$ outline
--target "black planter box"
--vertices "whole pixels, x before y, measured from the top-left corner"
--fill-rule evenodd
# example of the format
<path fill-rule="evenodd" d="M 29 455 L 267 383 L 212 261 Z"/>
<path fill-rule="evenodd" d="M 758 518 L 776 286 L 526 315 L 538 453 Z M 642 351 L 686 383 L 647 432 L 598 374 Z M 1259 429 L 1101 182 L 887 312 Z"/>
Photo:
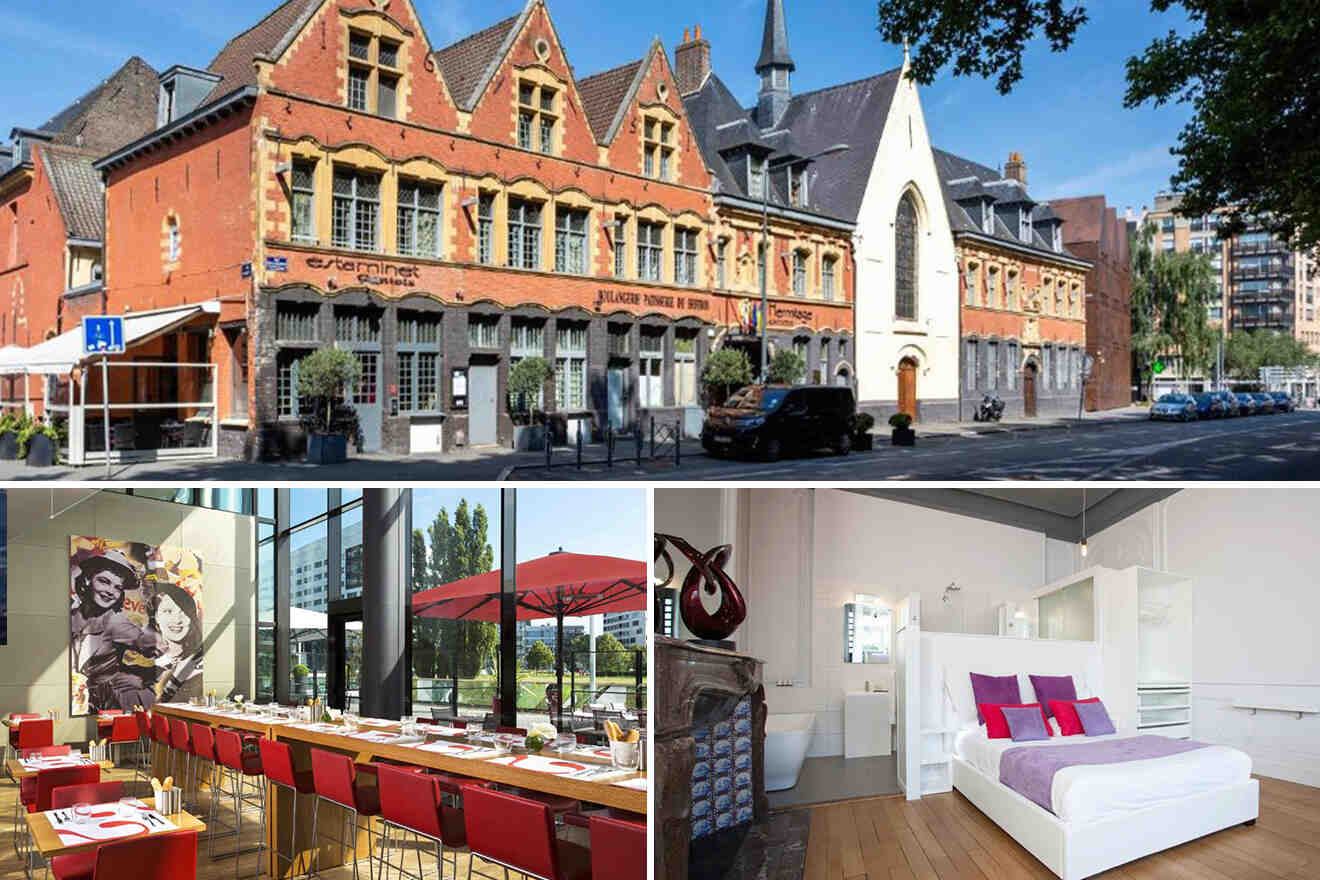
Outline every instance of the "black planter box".
<path fill-rule="evenodd" d="M 347 437 L 340 434 L 323 434 L 313 433 L 308 435 L 308 440 L 305 460 L 309 463 L 322 464 L 332 464 L 345 462 L 347 458 Z"/>
<path fill-rule="evenodd" d="M 915 446 L 916 432 L 910 428 L 894 428 L 892 432 L 892 445 L 899 446 Z"/>
<path fill-rule="evenodd" d="M 48 467 L 55 464 L 56 452 L 54 442 L 44 434 L 35 434 L 29 439 L 26 465 L 36 467 Z"/>
<path fill-rule="evenodd" d="M 873 447 L 874 436 L 868 432 L 861 434 L 857 434 L 852 436 L 852 449 L 855 451 L 871 451 Z"/>
<path fill-rule="evenodd" d="M 12 431 L 6 431 L 0 435 L 0 460 L 14 460 L 18 458 L 19 448 L 19 441 L 17 433 Z"/>

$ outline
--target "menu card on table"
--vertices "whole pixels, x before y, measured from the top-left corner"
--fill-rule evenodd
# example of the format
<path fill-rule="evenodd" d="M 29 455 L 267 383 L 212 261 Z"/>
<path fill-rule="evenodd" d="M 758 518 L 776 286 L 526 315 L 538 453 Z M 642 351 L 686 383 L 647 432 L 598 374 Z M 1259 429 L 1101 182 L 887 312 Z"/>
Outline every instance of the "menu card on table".
<path fill-rule="evenodd" d="M 73 808 L 48 811 L 44 814 L 65 845 L 112 840 L 117 838 L 177 830 L 177 826 L 143 802 L 134 800 L 135 813 L 128 818 L 121 816 L 116 804 L 101 804 L 92 806 L 90 817 L 84 820 L 76 816 Z"/>

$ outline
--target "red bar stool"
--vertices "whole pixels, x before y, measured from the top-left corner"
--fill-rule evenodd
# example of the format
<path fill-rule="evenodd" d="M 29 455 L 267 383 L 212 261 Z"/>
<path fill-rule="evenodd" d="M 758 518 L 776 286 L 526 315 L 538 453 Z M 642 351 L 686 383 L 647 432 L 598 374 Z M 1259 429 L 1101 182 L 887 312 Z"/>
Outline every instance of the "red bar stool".
<path fill-rule="evenodd" d="M 194 796 L 193 802 L 200 812 L 201 762 L 206 761 L 210 767 L 207 776 L 208 785 L 211 789 L 210 799 L 214 800 L 215 792 L 213 782 L 216 768 L 219 762 L 215 749 L 214 732 L 209 725 L 198 722 L 191 722 L 190 729 L 192 748 L 195 761 L 192 780 Z"/>
<path fill-rule="evenodd" d="M 121 880 L 126 877 L 135 880 L 196 880 L 197 832 L 175 832 L 104 843 L 93 849 L 52 860 L 52 871 L 58 880 Z M 55 868 L 56 862 L 63 862 L 60 869 Z"/>
<path fill-rule="evenodd" d="M 590 851 L 583 846 L 557 838 L 551 810 L 544 803 L 474 785 L 465 785 L 463 789 L 463 804 L 467 841 L 473 856 L 541 880 L 589 880 L 591 876 Z M 517 834 L 508 833 L 510 828 L 519 829 Z"/>
<path fill-rule="evenodd" d="M 169 719 L 170 747 L 175 751 L 175 767 L 179 758 L 183 759 L 183 774 L 178 774 L 173 769 L 169 772 L 179 779 L 185 802 L 188 795 L 188 782 L 193 760 L 193 749 L 187 721 L 180 719 Z"/>
<path fill-rule="evenodd" d="M 237 836 L 241 835 L 243 807 L 254 807 L 258 810 L 261 833 L 256 847 L 239 848 L 216 855 L 214 849 L 216 834 L 212 833 L 208 856 L 212 859 L 233 857 L 236 877 L 238 872 L 240 856 L 248 852 L 257 852 L 257 875 L 261 874 L 261 853 L 265 851 L 267 813 L 266 808 L 266 788 L 261 757 L 257 752 L 245 752 L 239 732 L 219 727 L 214 732 L 215 750 L 219 763 L 221 784 L 227 779 L 230 784 L 227 790 L 219 785 L 212 799 L 207 825 L 210 829 L 215 827 L 216 806 L 221 795 L 232 798 L 234 813 L 234 826 L 222 826 Z M 244 785 L 249 783 L 257 789 L 257 795 L 245 794 Z"/>
<path fill-rule="evenodd" d="M 276 840 L 273 850 L 276 859 L 289 863 L 291 873 L 297 857 L 296 834 L 297 801 L 299 794 L 316 794 L 313 770 L 295 770 L 291 748 L 286 744 L 262 737 L 258 742 L 261 763 L 267 782 L 272 786 L 292 792 L 293 800 L 290 815 L 290 851 L 288 856 L 284 856 Z"/>
<path fill-rule="evenodd" d="M 595 880 L 647 880 L 646 842 L 647 828 L 644 820 L 640 823 L 592 815 L 589 820 L 590 840 L 591 877 Z"/>
<path fill-rule="evenodd" d="M 170 745 L 170 729 L 169 720 L 162 714 L 151 714 L 151 725 L 152 735 L 156 745 L 153 750 L 152 760 L 153 772 L 158 755 L 166 767 L 164 775 L 168 775 L 168 764 Z"/>
<path fill-rule="evenodd" d="M 135 764 L 134 782 L 136 783 L 139 773 L 147 780 L 151 777 L 151 769 L 149 760 L 150 748 L 153 741 L 150 715 L 146 711 L 138 710 L 133 713 L 138 733 L 138 752 Z"/>
<path fill-rule="evenodd" d="M 438 875 L 443 876 L 444 846 L 456 851 L 468 845 L 463 808 L 444 804 L 445 794 L 456 797 L 468 789 L 481 788 L 480 784 L 465 785 L 461 789 L 439 777 L 410 769 L 383 765 L 378 768 L 380 811 L 383 826 L 381 847 L 382 877 L 391 865 L 387 859 L 392 828 L 434 842 Z M 416 851 L 418 875 L 409 874 L 404 867 L 406 857 L 400 840 L 399 874 L 420 880 L 422 871 L 419 847 Z M 457 879 L 457 855 L 455 851 L 450 861 Z M 506 823 L 504 834 L 512 826 Z"/>
<path fill-rule="evenodd" d="M 361 817 L 380 816 L 380 796 L 378 787 L 361 783 L 360 775 L 378 776 L 380 766 L 356 764 L 346 755 L 313 748 L 311 752 L 313 778 L 316 797 L 313 813 L 313 827 L 318 839 L 327 836 L 320 833 L 318 821 L 319 808 L 322 801 L 328 801 L 347 811 L 340 829 L 346 834 L 328 838 L 339 844 L 342 853 L 346 846 L 349 834 L 352 841 L 354 878 L 359 877 L 357 841 Z M 371 825 L 369 818 L 366 825 L 369 841 L 369 862 Z"/>

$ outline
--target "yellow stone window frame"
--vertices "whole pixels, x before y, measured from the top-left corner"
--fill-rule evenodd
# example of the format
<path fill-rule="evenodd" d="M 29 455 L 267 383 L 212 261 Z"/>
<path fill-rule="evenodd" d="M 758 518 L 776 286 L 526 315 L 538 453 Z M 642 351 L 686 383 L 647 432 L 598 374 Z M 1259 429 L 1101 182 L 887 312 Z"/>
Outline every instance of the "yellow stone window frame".
<path fill-rule="evenodd" d="M 563 152 L 564 123 L 563 103 L 568 90 L 568 84 L 547 68 L 539 66 L 514 68 L 514 74 L 511 78 L 512 123 L 511 142 L 517 147 L 537 154 L 559 156 Z M 518 137 L 519 118 L 525 113 L 531 116 L 531 127 L 528 146 L 521 146 Z M 550 120 L 552 127 L 552 137 L 549 151 L 542 148 L 541 123 L 546 119 Z M 530 87 L 532 91 L 530 103 L 523 103 L 522 94 L 524 85 Z M 553 92 L 549 107 L 543 106 L 543 96 L 546 90 Z"/>
<path fill-rule="evenodd" d="M 657 180 L 672 181 L 678 179 L 678 161 L 680 153 L 677 143 L 677 136 L 679 128 L 679 118 L 668 106 L 658 104 L 642 106 L 640 114 L 641 118 L 639 168 L 644 176 Z M 668 161 L 667 173 L 662 173 L 663 164 L 661 158 L 667 155 Z M 652 160 L 651 172 L 646 172 L 648 155 Z"/>
<path fill-rule="evenodd" d="M 382 76 L 396 78 L 395 115 L 384 117 L 407 121 L 408 79 L 406 73 L 409 64 L 410 38 L 392 19 L 382 13 L 364 10 L 348 18 L 341 18 L 341 48 L 345 66 L 341 99 L 345 107 L 377 116 L 381 115 L 379 105 L 380 83 Z M 351 108 L 349 101 L 349 84 L 350 72 L 354 67 L 367 72 L 366 108 Z M 395 66 L 385 66 L 380 61 L 380 48 L 382 40 L 395 45 L 397 49 Z M 351 43 L 354 36 L 368 39 L 368 58 L 362 60 L 351 55 Z"/>

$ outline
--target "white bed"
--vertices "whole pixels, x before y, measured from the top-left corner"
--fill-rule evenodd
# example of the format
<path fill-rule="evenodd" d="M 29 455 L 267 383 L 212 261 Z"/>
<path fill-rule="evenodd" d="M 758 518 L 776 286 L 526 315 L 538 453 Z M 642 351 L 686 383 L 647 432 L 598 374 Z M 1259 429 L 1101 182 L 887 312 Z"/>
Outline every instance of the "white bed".
<path fill-rule="evenodd" d="M 1069 743 L 1121 738 L 1122 734 L 1098 738 L 1053 736 L 1047 741 L 1017 744 L 1010 739 L 988 739 L 983 726 L 956 735 L 953 759 L 953 786 L 1062 879 L 1079 880 L 1124 863 L 1237 824 L 1256 820 L 1258 813 L 1258 783 L 1250 777 L 1251 758 L 1236 749 L 1215 745 L 1166 757 L 1106 765 L 1086 765 L 1063 768 L 1054 775 L 1051 792 L 1052 813 L 1000 782 L 999 759 L 1007 748 L 1064 745 Z"/>

